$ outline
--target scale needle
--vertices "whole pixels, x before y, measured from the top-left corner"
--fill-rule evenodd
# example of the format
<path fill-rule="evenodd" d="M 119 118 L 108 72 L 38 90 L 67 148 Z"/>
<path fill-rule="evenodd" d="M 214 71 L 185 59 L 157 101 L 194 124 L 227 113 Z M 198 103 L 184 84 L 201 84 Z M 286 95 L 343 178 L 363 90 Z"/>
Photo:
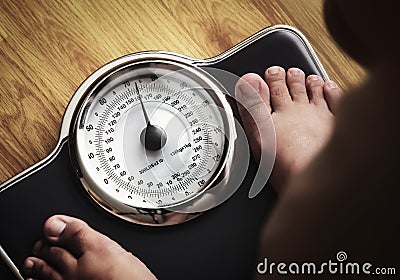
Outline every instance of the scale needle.
<path fill-rule="evenodd" d="M 160 150 L 165 144 L 167 140 L 167 136 L 165 130 L 158 126 L 152 125 L 149 118 L 143 102 L 141 97 L 137 83 L 135 81 L 135 85 L 140 102 L 146 123 L 146 126 L 141 133 L 140 138 L 142 143 L 145 147 L 146 149 L 153 150 Z"/>
<path fill-rule="evenodd" d="M 135 81 L 135 85 L 137 92 L 138 98 L 139 98 L 142 109 L 146 123 L 147 126 L 151 126 L 149 118 L 146 110 L 145 109 L 140 93 L 138 87 L 137 83 Z"/>

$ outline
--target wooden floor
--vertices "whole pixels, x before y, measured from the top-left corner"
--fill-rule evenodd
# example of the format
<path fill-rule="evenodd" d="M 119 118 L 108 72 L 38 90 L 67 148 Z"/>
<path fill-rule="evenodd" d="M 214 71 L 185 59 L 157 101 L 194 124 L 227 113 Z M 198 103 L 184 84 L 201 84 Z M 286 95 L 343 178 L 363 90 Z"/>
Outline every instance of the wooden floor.
<path fill-rule="evenodd" d="M 147 50 L 166 50 L 200 58 L 212 57 L 228 49 L 263 28 L 275 24 L 289 24 L 301 30 L 310 41 L 331 78 L 341 86 L 347 88 L 357 84 L 364 75 L 363 71 L 337 48 L 325 29 L 322 14 L 322 0 L 212 0 L 196 1 L 177 0 L 107 1 L 73 0 L 67 1 L 41 0 L 1 0 L 0 5 L 0 182 L 3 182 L 43 158 L 52 151 L 57 141 L 63 113 L 69 100 L 78 86 L 90 73 L 110 60 L 129 53 Z"/>

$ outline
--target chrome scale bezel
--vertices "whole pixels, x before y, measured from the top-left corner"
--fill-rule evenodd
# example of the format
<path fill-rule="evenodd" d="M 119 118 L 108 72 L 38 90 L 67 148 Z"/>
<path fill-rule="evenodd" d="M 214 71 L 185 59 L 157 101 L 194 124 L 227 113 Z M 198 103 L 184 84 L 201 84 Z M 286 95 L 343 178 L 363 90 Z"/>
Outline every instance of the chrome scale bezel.
<path fill-rule="evenodd" d="M 224 188 L 225 181 L 218 180 L 225 171 L 230 169 L 236 136 L 235 123 L 232 110 L 227 100 L 228 93 L 226 91 L 215 78 L 200 68 L 193 65 L 190 60 L 183 58 L 179 58 L 169 53 L 156 53 L 148 52 L 133 54 L 114 60 L 111 67 L 107 64 L 96 71 L 93 75 L 97 77 L 92 83 L 85 86 L 81 86 L 76 93 L 83 98 L 78 102 L 71 122 L 68 145 L 70 149 L 70 154 L 74 167 L 83 186 L 94 201 L 105 210 L 122 219 L 138 224 L 157 226 L 163 226 L 181 223 L 189 220 L 201 214 L 201 212 L 189 213 L 185 209 L 184 204 L 190 205 L 191 200 L 200 203 L 202 194 L 214 187 L 218 181 L 218 188 Z M 217 169 L 200 192 L 191 198 L 166 207 L 140 208 L 125 204 L 114 199 L 103 193 L 95 191 L 102 188 L 90 184 L 88 178 L 85 177 L 85 168 L 78 163 L 82 161 L 83 155 L 79 153 L 79 149 L 76 142 L 77 133 L 82 121 L 85 117 L 84 109 L 88 107 L 97 93 L 110 77 L 117 75 L 122 72 L 137 68 L 144 67 L 150 64 L 157 64 L 162 65 L 166 68 L 177 69 L 184 71 L 185 75 L 195 80 L 198 84 L 202 85 L 214 101 L 216 105 L 223 109 L 226 114 L 222 117 L 226 136 L 224 146 L 224 150 L 219 164 Z"/>
<path fill-rule="evenodd" d="M 256 41 L 274 32 L 281 31 L 291 32 L 301 40 L 320 73 L 325 81 L 329 80 L 329 77 L 308 40 L 299 30 L 291 26 L 285 25 L 273 25 L 261 30 L 223 53 L 215 57 L 204 59 L 198 59 L 171 52 L 159 51 L 154 51 L 144 52 L 142 53 L 164 54 L 168 54 L 177 58 L 184 59 L 189 63 L 198 66 L 210 66 L 231 56 Z M 69 131 L 73 117 L 74 111 L 82 97 L 83 92 L 78 93 L 80 88 L 92 83 L 97 77 L 96 72 L 83 82 L 71 99 L 65 111 L 63 118 L 58 141 L 52 152 L 45 158 L 6 181 L 0 184 L 0 193 L 15 185 L 22 180 L 32 175 L 48 165 L 54 160 L 61 151 L 63 145 L 68 142 L 69 135 Z M 3 260 L 10 268 L 16 277 L 18 279 L 23 280 L 23 278 L 17 267 L 9 257 L 0 244 L 0 255 Z M 111 61 L 107 66 L 111 68 L 115 65 Z"/>

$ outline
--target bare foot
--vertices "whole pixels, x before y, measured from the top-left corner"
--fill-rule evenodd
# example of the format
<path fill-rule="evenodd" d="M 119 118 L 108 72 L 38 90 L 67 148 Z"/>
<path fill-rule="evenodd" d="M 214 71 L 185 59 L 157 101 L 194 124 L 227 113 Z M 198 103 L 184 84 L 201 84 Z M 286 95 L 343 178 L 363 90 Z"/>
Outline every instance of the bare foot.
<path fill-rule="evenodd" d="M 45 238 L 37 242 L 33 248 L 33 256 L 26 259 L 24 263 L 24 269 L 26 277 L 37 279 L 50 279 L 54 280 L 69 279 L 142 279 L 156 279 L 147 267 L 138 259 L 115 242 L 91 228 L 81 220 L 66 216 L 58 215 L 50 218 L 44 223 L 44 232 Z"/>
<path fill-rule="evenodd" d="M 239 110 L 251 147 L 252 153 L 256 160 L 260 159 L 261 148 L 260 133 L 254 123 L 261 124 L 268 117 L 268 113 L 263 114 L 261 110 L 268 110 L 272 117 L 276 133 L 276 161 L 270 179 L 271 185 L 280 193 L 291 175 L 296 174 L 305 168 L 327 142 L 333 129 L 334 114 L 342 92 L 332 81 L 324 82 L 322 78 L 315 75 L 309 75 L 306 80 L 304 72 L 296 68 L 290 68 L 286 74 L 283 68 L 275 66 L 268 69 L 265 73 L 265 82 L 259 75 L 250 73 L 243 76 L 239 82 L 236 93 L 237 100 L 250 110 L 250 114 L 240 105 Z"/>

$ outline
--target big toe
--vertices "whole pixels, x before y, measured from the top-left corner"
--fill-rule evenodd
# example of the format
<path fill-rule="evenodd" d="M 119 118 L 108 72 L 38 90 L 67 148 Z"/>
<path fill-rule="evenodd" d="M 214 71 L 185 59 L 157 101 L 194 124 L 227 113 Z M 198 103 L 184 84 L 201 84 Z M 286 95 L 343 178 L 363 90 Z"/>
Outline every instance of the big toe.
<path fill-rule="evenodd" d="M 61 215 L 56 215 L 49 218 L 44 225 L 44 233 L 49 242 L 53 245 L 56 245 L 66 249 L 77 258 L 87 251 L 95 251 L 99 246 L 105 245 L 105 243 L 109 243 L 111 245 L 118 245 L 107 237 L 96 231 L 90 227 L 83 221 L 72 217 Z"/>
<path fill-rule="evenodd" d="M 268 87 L 263 79 L 259 75 L 252 73 L 248 73 L 241 77 L 236 86 L 235 95 L 237 100 L 242 107 L 240 108 L 246 108 L 247 110 L 251 110 L 261 105 L 265 107 L 266 105 L 269 112 L 271 114 L 270 98 L 269 91 Z"/>
<path fill-rule="evenodd" d="M 257 74 L 249 73 L 240 78 L 236 86 L 235 94 L 238 105 L 239 112 L 242 120 L 247 137 L 251 139 L 250 144 L 254 157 L 259 160 L 261 152 L 260 148 L 261 140 L 261 136 L 265 125 L 270 116 L 271 111 L 269 91 L 268 87 L 264 80 Z"/>

